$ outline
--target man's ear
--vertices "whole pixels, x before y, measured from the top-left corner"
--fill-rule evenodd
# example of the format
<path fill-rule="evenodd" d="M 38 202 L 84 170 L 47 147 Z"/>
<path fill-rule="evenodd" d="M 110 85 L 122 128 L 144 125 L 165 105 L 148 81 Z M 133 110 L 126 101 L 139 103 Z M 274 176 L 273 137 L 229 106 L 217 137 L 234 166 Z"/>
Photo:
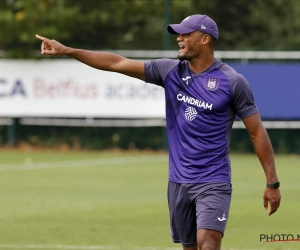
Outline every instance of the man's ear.
<path fill-rule="evenodd" d="M 207 34 L 205 34 L 202 38 L 202 44 L 206 45 L 209 44 L 210 40 L 211 40 L 211 36 Z"/>

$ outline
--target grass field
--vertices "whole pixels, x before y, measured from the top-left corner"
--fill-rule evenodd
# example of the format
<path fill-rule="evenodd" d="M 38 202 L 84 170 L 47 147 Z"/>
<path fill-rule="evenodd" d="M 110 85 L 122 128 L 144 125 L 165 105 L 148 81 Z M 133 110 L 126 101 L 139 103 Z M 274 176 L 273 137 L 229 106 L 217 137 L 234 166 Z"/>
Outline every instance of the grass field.
<path fill-rule="evenodd" d="M 170 250 L 181 249 L 180 245 L 172 243 L 170 239 L 166 193 L 167 181 L 167 156 L 162 154 L 125 154 L 93 152 L 71 152 L 67 153 L 51 152 L 25 152 L 0 150 L 0 222 L 0 249 L 83 249 L 121 250 L 125 249 L 146 250 Z M 276 156 L 278 172 L 282 185 L 282 203 L 279 211 L 269 217 L 263 207 L 262 197 L 265 184 L 264 174 L 255 155 L 232 155 L 233 195 L 230 217 L 222 246 L 222 250 L 255 250 L 270 249 L 275 250 L 300 249 L 300 242 L 260 242 L 260 234 L 285 234 L 300 235 L 300 201 L 299 197 L 300 183 L 300 156 Z"/>

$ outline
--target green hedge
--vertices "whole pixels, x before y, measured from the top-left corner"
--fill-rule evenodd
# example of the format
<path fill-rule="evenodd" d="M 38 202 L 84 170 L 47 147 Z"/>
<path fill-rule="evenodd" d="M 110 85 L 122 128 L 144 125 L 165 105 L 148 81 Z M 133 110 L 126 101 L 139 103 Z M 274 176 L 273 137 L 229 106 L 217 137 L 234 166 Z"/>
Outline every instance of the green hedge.
<path fill-rule="evenodd" d="M 63 147 L 71 149 L 83 149 L 92 150 L 115 149 L 117 148 L 126 150 L 130 149 L 153 150 L 167 150 L 167 142 L 165 128 L 161 127 L 123 127 L 119 128 L 113 127 L 72 127 L 38 126 L 25 126 L 17 125 L 15 129 L 14 147 L 18 147 L 25 145 L 42 148 L 59 148 Z M 282 154 L 291 154 L 293 153 L 300 154 L 300 129 L 269 129 L 268 133 L 272 143 L 275 153 Z M 248 134 L 245 129 L 233 129 L 231 139 L 231 152 L 246 153 L 253 153 L 254 151 Z M 5 126 L 0 126 L 0 145 L 4 146 L 8 143 L 9 131 L 9 127 Z"/>
<path fill-rule="evenodd" d="M 267 131 L 269 135 L 275 154 L 300 154 L 300 129 L 268 129 Z M 254 152 L 247 130 L 243 129 L 233 129 L 232 133 L 231 142 L 231 151 L 238 152 Z"/>
<path fill-rule="evenodd" d="M 117 148 L 124 149 L 140 149 L 159 150 L 166 147 L 166 143 L 164 133 L 164 128 L 158 127 L 141 128 L 123 127 L 119 128 L 111 127 L 79 127 L 33 126 L 23 126 L 17 125 L 15 128 L 14 146 L 18 147 L 23 145 L 27 145 L 40 148 L 58 148 L 63 147 L 73 149 L 89 149 L 93 150 L 104 149 L 113 149 Z M 1 134 L 0 139 L 0 143 L 3 145 L 8 142 L 8 126 L 4 131 L 3 126 L 0 130 Z"/>

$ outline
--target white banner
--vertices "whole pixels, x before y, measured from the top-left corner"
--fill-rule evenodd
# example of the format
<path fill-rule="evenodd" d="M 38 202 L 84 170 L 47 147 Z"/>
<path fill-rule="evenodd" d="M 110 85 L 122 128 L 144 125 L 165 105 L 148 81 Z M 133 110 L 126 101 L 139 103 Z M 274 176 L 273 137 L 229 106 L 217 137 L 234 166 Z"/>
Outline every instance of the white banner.
<path fill-rule="evenodd" d="M 107 118 L 165 118 L 164 92 L 163 88 L 121 74 L 97 70 L 72 59 L 48 59 L 46 60 L 0 60 L 0 116 L 5 117 L 24 117 L 28 116 L 39 117 L 84 117 Z"/>

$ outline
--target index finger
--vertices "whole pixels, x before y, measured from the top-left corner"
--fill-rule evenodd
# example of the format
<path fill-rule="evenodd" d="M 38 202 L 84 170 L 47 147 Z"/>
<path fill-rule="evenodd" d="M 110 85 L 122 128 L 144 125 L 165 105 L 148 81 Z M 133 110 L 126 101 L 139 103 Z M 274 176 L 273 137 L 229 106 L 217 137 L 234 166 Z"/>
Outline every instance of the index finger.
<path fill-rule="evenodd" d="M 39 38 L 37 39 L 47 42 L 51 40 L 45 37 L 40 36 L 36 34 L 36 36 L 35 34 L 36 38 Z"/>
<path fill-rule="evenodd" d="M 277 203 L 270 203 L 270 209 L 269 216 L 276 212 L 278 208 L 278 207 Z"/>

